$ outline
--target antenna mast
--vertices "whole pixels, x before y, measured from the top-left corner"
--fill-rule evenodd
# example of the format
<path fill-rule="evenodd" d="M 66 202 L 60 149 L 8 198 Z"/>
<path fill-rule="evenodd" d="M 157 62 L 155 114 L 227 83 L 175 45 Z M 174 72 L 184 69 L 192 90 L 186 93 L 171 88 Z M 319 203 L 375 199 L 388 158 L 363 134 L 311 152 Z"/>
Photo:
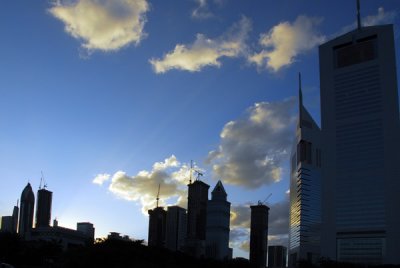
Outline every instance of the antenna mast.
<path fill-rule="evenodd" d="M 361 24 L 360 9 L 360 2 L 361 1 L 357 0 L 357 29 L 360 30 L 361 30 Z"/>
<path fill-rule="evenodd" d="M 193 164 L 193 160 L 191 160 L 190 169 L 190 173 L 189 184 L 193 183 L 192 182 L 192 178 Z"/>
<path fill-rule="evenodd" d="M 158 190 L 156 201 L 156 206 L 158 209 L 159 200 L 160 186 L 160 185 L 159 183 Z"/>

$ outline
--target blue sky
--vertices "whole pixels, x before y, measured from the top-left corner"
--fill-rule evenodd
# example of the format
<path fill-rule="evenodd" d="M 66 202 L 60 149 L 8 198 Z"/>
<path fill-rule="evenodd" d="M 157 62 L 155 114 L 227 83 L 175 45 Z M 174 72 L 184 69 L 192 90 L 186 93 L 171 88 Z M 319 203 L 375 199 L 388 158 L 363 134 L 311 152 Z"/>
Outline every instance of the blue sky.
<path fill-rule="evenodd" d="M 270 244 L 287 241 L 287 191 L 289 187 L 288 158 L 296 117 L 297 73 L 302 72 L 304 101 L 311 114 L 319 123 L 319 86 L 318 45 L 355 27 L 356 1 L 300 1 L 178 0 L 174 1 L 146 0 L 97 0 L 39 1 L 5 0 L 0 5 L 0 31 L 2 35 L 0 58 L 0 170 L 0 215 L 9 215 L 26 183 L 30 181 L 35 191 L 39 186 L 42 170 L 49 189 L 54 192 L 52 216 L 58 218 L 60 225 L 74 228 L 77 221 L 89 221 L 95 224 L 97 237 L 105 236 L 112 230 L 139 239 L 147 239 L 148 218 L 144 212 L 155 204 L 157 185 L 161 182 L 161 203 L 185 205 L 189 163 L 192 159 L 204 173 L 203 180 L 214 187 L 218 179 L 222 180 L 232 203 L 231 240 L 235 256 L 247 256 L 249 204 L 265 199 L 271 192 Z M 399 43 L 399 4 L 397 0 L 374 1 L 364 0 L 361 4 L 362 22 L 368 25 L 394 23 L 396 47 Z"/>

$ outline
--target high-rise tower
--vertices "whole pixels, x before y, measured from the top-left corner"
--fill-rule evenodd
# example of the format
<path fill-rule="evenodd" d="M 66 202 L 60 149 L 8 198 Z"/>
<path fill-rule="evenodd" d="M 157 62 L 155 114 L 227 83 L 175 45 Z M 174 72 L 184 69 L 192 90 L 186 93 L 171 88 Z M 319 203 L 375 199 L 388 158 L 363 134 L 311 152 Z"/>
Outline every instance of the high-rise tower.
<path fill-rule="evenodd" d="M 187 229 L 187 215 L 185 209 L 178 206 L 169 206 L 167 211 L 166 224 L 166 240 L 165 247 L 173 251 L 178 251 L 182 250 L 185 242 Z"/>
<path fill-rule="evenodd" d="M 268 221 L 269 207 L 261 203 L 257 205 L 251 206 L 251 216 L 250 239 L 250 264 L 255 268 L 265 268 L 266 266 L 267 251 L 268 237 Z"/>
<path fill-rule="evenodd" d="M 20 205 L 20 212 L 19 223 L 18 232 L 21 237 L 25 238 L 29 237 L 29 234 L 32 228 L 33 224 L 34 211 L 35 199 L 30 183 L 29 182 L 22 192 L 21 196 Z"/>
<path fill-rule="evenodd" d="M 207 225 L 206 238 L 207 256 L 214 259 L 226 259 L 230 258 L 229 240 L 230 224 L 230 202 L 227 201 L 227 194 L 223 186 L 221 181 L 218 181 L 215 187 L 211 193 L 212 197 L 208 202 L 207 213 Z"/>
<path fill-rule="evenodd" d="M 290 203 L 290 221 L 289 244 L 289 267 L 296 267 L 299 261 L 306 261 L 310 263 L 318 263 L 320 255 L 320 235 L 321 213 L 321 162 L 320 129 L 303 105 L 301 87 L 301 78 L 299 74 L 299 117 L 296 130 L 296 137 L 293 144 L 291 156 Z"/>
<path fill-rule="evenodd" d="M 187 235 L 186 250 L 188 253 L 198 257 L 206 255 L 205 254 L 206 231 L 207 213 L 208 193 L 209 185 L 199 180 L 196 180 L 188 185 L 188 198 L 187 231 Z"/>
<path fill-rule="evenodd" d="M 35 227 L 46 227 L 50 226 L 51 217 L 52 197 L 52 192 L 45 189 L 46 188 L 41 188 L 40 190 L 39 188 L 37 195 L 36 216 L 36 222 Z"/>
<path fill-rule="evenodd" d="M 400 264 L 400 255 L 397 248 L 400 243 L 400 196 L 398 192 L 400 185 L 400 166 L 398 162 L 400 150 L 400 131 L 395 49 L 392 25 L 364 27 L 359 22 L 359 28 L 319 46 L 322 132 L 322 175 L 323 179 L 322 228 L 321 252 L 323 257 L 345 262 L 354 262 L 374 264 Z"/>

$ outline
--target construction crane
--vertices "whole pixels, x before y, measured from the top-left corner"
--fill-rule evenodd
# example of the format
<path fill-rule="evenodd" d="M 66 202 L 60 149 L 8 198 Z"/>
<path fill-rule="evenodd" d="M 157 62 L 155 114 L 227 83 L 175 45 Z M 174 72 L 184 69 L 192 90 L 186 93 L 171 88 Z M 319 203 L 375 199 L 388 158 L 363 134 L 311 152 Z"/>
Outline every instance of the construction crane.
<path fill-rule="evenodd" d="M 258 205 L 265 205 L 266 201 L 272 196 L 272 193 L 270 193 L 263 201 L 259 200 L 258 201 Z"/>
<path fill-rule="evenodd" d="M 156 206 L 158 209 L 159 199 L 160 189 L 160 185 L 159 183 L 158 190 L 156 200 Z"/>

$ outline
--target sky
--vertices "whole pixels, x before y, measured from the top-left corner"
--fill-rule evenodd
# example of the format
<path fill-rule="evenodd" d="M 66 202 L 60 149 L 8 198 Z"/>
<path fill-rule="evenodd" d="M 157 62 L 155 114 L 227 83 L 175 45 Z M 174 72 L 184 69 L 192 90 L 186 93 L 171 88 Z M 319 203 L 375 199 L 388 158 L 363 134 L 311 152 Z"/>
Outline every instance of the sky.
<path fill-rule="evenodd" d="M 235 256 L 248 257 L 250 212 L 249 206 L 265 199 L 270 208 L 269 231 L 269 245 L 287 244 L 288 220 L 289 159 L 297 117 L 298 72 L 301 72 L 304 104 L 316 121 L 320 123 L 318 46 L 327 41 L 356 27 L 356 1 L 288 0 L 277 1 L 255 0 L 57 0 L 37 1 L 3 0 L 0 5 L 0 173 L 0 216 L 10 215 L 24 187 L 30 181 L 36 195 L 42 176 L 53 195 L 52 218 L 57 218 L 61 226 L 75 229 L 77 222 L 90 221 L 96 226 L 96 237 L 103 237 L 113 231 L 138 239 L 147 239 L 148 229 L 147 210 L 155 206 L 157 191 L 160 183 L 160 204 L 164 206 L 178 204 L 186 208 L 190 161 L 194 161 L 195 168 L 204 174 L 200 179 L 213 188 L 219 179 L 224 185 L 232 206 L 230 242 Z M 400 5 L 398 0 L 361 0 L 362 25 L 394 24 L 396 48 L 400 45 L 399 20 Z M 399 50 L 395 60 L 399 66 Z"/>

